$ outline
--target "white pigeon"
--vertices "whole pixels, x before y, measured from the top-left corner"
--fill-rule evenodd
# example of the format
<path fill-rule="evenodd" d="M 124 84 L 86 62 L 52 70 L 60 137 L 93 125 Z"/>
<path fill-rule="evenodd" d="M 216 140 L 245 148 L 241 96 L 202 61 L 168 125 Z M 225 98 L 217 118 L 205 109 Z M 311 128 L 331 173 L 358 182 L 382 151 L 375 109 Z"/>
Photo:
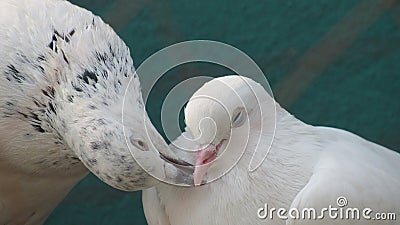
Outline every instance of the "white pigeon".
<path fill-rule="evenodd" d="M 147 188 L 159 182 L 143 170 L 133 158 L 127 146 L 134 152 L 136 158 L 146 170 L 157 176 L 165 176 L 164 163 L 156 149 L 162 151 L 166 158 L 174 157 L 167 145 L 150 122 L 145 111 L 138 80 L 128 48 L 112 29 L 99 18 L 88 11 L 61 0 L 0 0 L 0 176 L 0 224 L 41 224 L 75 184 L 88 174 L 89 170 L 109 185 L 122 190 L 132 191 Z M 124 125 L 122 121 L 122 107 L 125 103 Z M 124 94 L 131 79 L 131 83 L 124 102 Z"/>
<path fill-rule="evenodd" d="M 185 110 L 185 119 L 188 130 L 184 135 L 193 135 L 195 142 L 187 141 L 182 135 L 173 144 L 183 149 L 200 149 L 194 154 L 182 154 L 187 158 L 191 158 L 197 165 L 194 174 L 195 184 L 200 187 L 185 188 L 162 184 L 143 191 L 143 202 L 146 217 L 150 225 L 233 225 L 262 224 L 313 225 L 317 224 L 340 225 L 363 224 L 361 225 L 400 224 L 394 220 L 374 220 L 375 212 L 394 213 L 399 217 L 400 201 L 400 154 L 366 140 L 356 135 L 339 129 L 307 125 L 291 115 L 277 104 L 264 89 L 263 87 L 251 79 L 239 76 L 226 76 L 209 81 L 191 97 Z M 369 208 L 373 211 L 358 220 L 350 214 L 334 219 L 335 213 L 330 217 L 327 211 L 320 211 L 329 206 L 343 210 L 348 208 L 358 207 L 360 211 Z M 249 165 L 255 150 L 268 153 L 260 167 L 253 172 L 249 172 Z M 309 218 L 306 210 L 312 207 L 316 209 L 316 216 L 324 216 L 323 219 L 314 218 L 312 213 Z M 209 182 L 223 174 L 224 170 L 228 172 L 219 179 L 204 185 L 200 185 L 202 181 Z M 284 214 L 280 218 L 276 211 L 281 208 L 288 211 Z M 235 166 L 237 158 L 241 158 Z M 296 215 L 296 208 L 300 214 Z"/>

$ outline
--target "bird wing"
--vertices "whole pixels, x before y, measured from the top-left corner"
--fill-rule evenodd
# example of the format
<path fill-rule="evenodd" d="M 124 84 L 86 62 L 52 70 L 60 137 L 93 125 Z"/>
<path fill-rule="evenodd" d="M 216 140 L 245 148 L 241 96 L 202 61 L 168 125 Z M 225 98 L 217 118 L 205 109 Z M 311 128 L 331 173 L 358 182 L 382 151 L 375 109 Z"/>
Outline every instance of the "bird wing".
<path fill-rule="evenodd" d="M 296 217 L 296 208 L 300 219 L 289 218 L 286 223 L 288 225 L 312 225 L 321 224 L 336 225 L 346 225 L 361 224 L 365 225 L 392 224 L 399 224 L 394 220 L 382 220 L 378 219 L 383 215 L 378 213 L 392 213 L 384 215 L 387 217 L 392 216 L 396 212 L 399 217 L 400 199 L 399 191 L 400 189 L 400 155 L 383 147 L 367 141 L 355 135 L 348 132 L 332 128 L 319 128 L 322 139 L 329 140 L 327 143 L 322 143 L 324 147 L 324 152 L 319 161 L 315 166 L 309 181 L 297 195 L 288 210 Z M 307 209 L 311 209 L 314 208 L 317 219 L 308 219 Z M 328 210 L 330 206 L 332 210 L 337 207 L 337 217 L 335 220 L 335 212 L 330 216 Z M 357 219 L 357 208 L 358 210 L 360 219 Z M 317 218 L 323 216 L 323 220 Z M 366 216 L 364 219 L 363 212 Z"/>

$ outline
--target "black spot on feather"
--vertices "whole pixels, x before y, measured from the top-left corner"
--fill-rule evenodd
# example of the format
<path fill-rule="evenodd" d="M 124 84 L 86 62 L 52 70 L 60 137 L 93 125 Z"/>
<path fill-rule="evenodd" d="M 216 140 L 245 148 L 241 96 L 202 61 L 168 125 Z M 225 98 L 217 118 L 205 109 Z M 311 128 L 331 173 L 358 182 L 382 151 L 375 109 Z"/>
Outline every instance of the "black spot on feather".
<path fill-rule="evenodd" d="M 111 54 L 112 57 L 114 58 L 116 55 L 114 49 L 112 48 L 112 44 L 110 43 L 108 43 L 109 50 Z"/>
<path fill-rule="evenodd" d="M 54 106 L 52 102 L 49 102 L 49 105 L 48 103 L 50 111 L 56 114 L 56 111 Z"/>
<path fill-rule="evenodd" d="M 45 131 L 40 125 L 36 124 L 31 124 L 34 128 L 35 130 L 41 133 L 45 133 Z"/>
<path fill-rule="evenodd" d="M 98 81 L 98 79 L 96 74 L 87 70 L 86 69 L 82 76 L 82 80 L 84 80 L 88 85 L 89 83 L 89 79 L 93 80 L 96 84 Z"/>
<path fill-rule="evenodd" d="M 55 96 L 55 91 L 54 87 L 50 86 L 48 86 L 47 89 L 50 94 L 54 99 Z"/>
<path fill-rule="evenodd" d="M 46 90 L 42 90 L 42 93 L 46 96 L 52 99 L 54 99 L 55 95 L 55 89 L 53 87 L 49 86 L 48 86 Z"/>
<path fill-rule="evenodd" d="M 105 63 L 107 61 L 108 57 L 105 53 L 102 54 L 98 52 L 95 53 L 97 59 L 100 61 L 104 62 Z"/>
<path fill-rule="evenodd" d="M 31 119 L 32 123 L 40 124 L 41 122 L 41 121 L 38 114 L 37 114 L 33 112 L 31 112 L 29 116 Z"/>
<path fill-rule="evenodd" d="M 99 125 L 104 125 L 107 123 L 103 120 L 105 119 L 98 119 L 97 121 Z"/>
<path fill-rule="evenodd" d="M 73 103 L 73 96 L 72 95 L 68 95 L 67 98 L 68 102 Z"/>
<path fill-rule="evenodd" d="M 105 177 L 109 180 L 112 180 L 113 179 L 109 174 L 105 173 Z"/>
<path fill-rule="evenodd" d="M 56 34 L 56 30 L 52 37 L 52 39 L 49 45 L 48 46 L 49 48 L 57 53 L 58 51 L 57 47 L 56 46 L 57 39 Z"/>
<path fill-rule="evenodd" d="M 94 110 L 98 108 L 94 105 L 89 105 L 89 109 L 90 109 Z"/>
<path fill-rule="evenodd" d="M 63 50 L 61 50 L 61 52 L 63 56 L 64 61 L 68 64 L 69 64 L 69 62 Z"/>
<path fill-rule="evenodd" d="M 121 177 L 117 176 L 116 179 L 117 183 L 121 183 L 123 181 Z"/>
<path fill-rule="evenodd" d="M 54 34 L 53 37 L 55 35 L 59 37 L 63 37 L 63 35 L 62 35 L 56 30 L 54 30 Z M 53 40 L 54 40 L 54 39 L 53 38 Z"/>
<path fill-rule="evenodd" d="M 67 36 L 66 34 L 64 38 L 67 43 L 71 42 L 70 41 L 70 38 L 74 35 L 75 31 L 75 29 L 72 29 L 68 34 Z"/>
<path fill-rule="evenodd" d="M 25 118 L 29 118 L 30 117 L 26 114 L 18 111 L 16 112 L 21 115 Z"/>
<path fill-rule="evenodd" d="M 38 65 L 37 67 L 40 71 L 43 75 L 45 72 L 44 68 L 42 66 Z"/>
<path fill-rule="evenodd" d="M 75 90 L 79 92 L 83 92 L 83 89 L 80 87 L 76 85 L 72 84 L 72 85 L 74 89 Z"/>
<path fill-rule="evenodd" d="M 91 167 L 92 165 L 92 167 L 97 165 L 97 160 L 95 159 L 88 159 L 88 163 L 89 163 Z"/>
<path fill-rule="evenodd" d="M 94 150 L 98 150 L 100 148 L 101 144 L 98 142 L 91 142 L 90 145 L 91 149 Z"/>
<path fill-rule="evenodd" d="M 74 29 L 69 32 L 69 36 L 73 37 L 72 36 L 75 34 L 75 29 Z"/>
<path fill-rule="evenodd" d="M 71 30 L 67 35 L 62 34 L 55 29 L 54 29 L 51 42 L 50 42 L 48 46 L 49 48 L 57 53 L 58 53 L 58 49 L 56 45 L 57 41 L 60 39 L 64 40 L 67 43 L 71 42 L 70 41 L 70 37 L 72 37 L 75 32 L 75 29 Z M 63 54 L 64 60 L 67 61 L 69 61 L 66 58 L 64 52 Z"/>
<path fill-rule="evenodd" d="M 46 106 L 46 105 L 42 103 L 38 100 L 36 98 L 32 98 L 32 99 L 34 103 L 37 107 L 45 108 Z"/>
<path fill-rule="evenodd" d="M 106 80 L 108 78 L 108 74 L 107 70 L 102 70 L 104 71 L 100 72 L 103 78 L 104 77 Z"/>
<path fill-rule="evenodd" d="M 94 141 L 90 142 L 90 148 L 95 151 L 98 150 L 106 150 L 110 149 L 111 145 L 109 142 L 99 141 Z"/>
<path fill-rule="evenodd" d="M 46 59 L 44 55 L 39 55 L 38 60 L 39 61 L 46 61 Z"/>
<path fill-rule="evenodd" d="M 15 66 L 11 64 L 7 66 L 7 71 L 4 73 L 9 76 L 10 76 L 16 81 L 19 83 L 23 83 L 21 82 L 25 81 L 25 77 L 21 74 L 19 70 L 17 70 Z M 8 76 L 7 79 L 7 80 L 11 80 Z"/>

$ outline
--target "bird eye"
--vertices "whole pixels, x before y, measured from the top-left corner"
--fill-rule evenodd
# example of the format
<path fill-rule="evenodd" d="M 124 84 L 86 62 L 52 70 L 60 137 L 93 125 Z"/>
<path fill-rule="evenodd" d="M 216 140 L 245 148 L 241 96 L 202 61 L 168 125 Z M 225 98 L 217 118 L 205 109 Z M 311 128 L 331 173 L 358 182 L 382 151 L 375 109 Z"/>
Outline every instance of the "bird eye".
<path fill-rule="evenodd" d="M 148 151 L 149 149 L 148 150 L 148 145 L 142 140 L 137 138 L 131 137 L 130 140 L 131 144 L 135 146 L 137 148 L 143 151 Z"/>
<path fill-rule="evenodd" d="M 243 125 L 245 121 L 246 117 L 245 112 L 243 107 L 240 107 L 236 109 L 233 114 L 232 121 L 232 127 L 239 127 Z"/>

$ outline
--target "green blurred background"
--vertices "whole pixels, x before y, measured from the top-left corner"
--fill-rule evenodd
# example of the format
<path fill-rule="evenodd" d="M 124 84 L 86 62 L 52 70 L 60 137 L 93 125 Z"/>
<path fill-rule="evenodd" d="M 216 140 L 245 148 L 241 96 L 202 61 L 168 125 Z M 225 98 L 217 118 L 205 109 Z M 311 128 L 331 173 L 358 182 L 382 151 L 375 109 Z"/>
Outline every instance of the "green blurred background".
<path fill-rule="evenodd" d="M 400 2 L 393 0 L 360 0 L 258 1 L 222 1 L 206 0 L 202 1 L 184 0 L 157 1 L 149 0 L 86 0 L 82 1 L 74 0 L 72 2 L 89 10 L 100 16 L 113 27 L 130 48 L 136 67 L 155 52 L 169 45 L 186 40 L 205 39 L 220 41 L 237 47 L 254 59 L 267 76 L 276 98 L 280 103 L 298 118 L 310 124 L 330 126 L 346 129 L 370 140 L 395 150 L 400 151 L 400 71 Z M 48 220 L 47 225 L 64 224 L 68 225 L 83 224 L 146 224 L 141 204 L 141 192 L 127 193 L 115 190 L 102 183 L 92 175 L 88 175 L 55 210 Z M 194 75 L 224 75 L 230 72 L 216 66 L 198 63 L 184 65 L 169 71 L 165 79 L 161 80 L 157 86 L 157 91 L 150 97 L 149 115 L 160 130 L 160 106 L 165 95 L 177 82 Z"/>

